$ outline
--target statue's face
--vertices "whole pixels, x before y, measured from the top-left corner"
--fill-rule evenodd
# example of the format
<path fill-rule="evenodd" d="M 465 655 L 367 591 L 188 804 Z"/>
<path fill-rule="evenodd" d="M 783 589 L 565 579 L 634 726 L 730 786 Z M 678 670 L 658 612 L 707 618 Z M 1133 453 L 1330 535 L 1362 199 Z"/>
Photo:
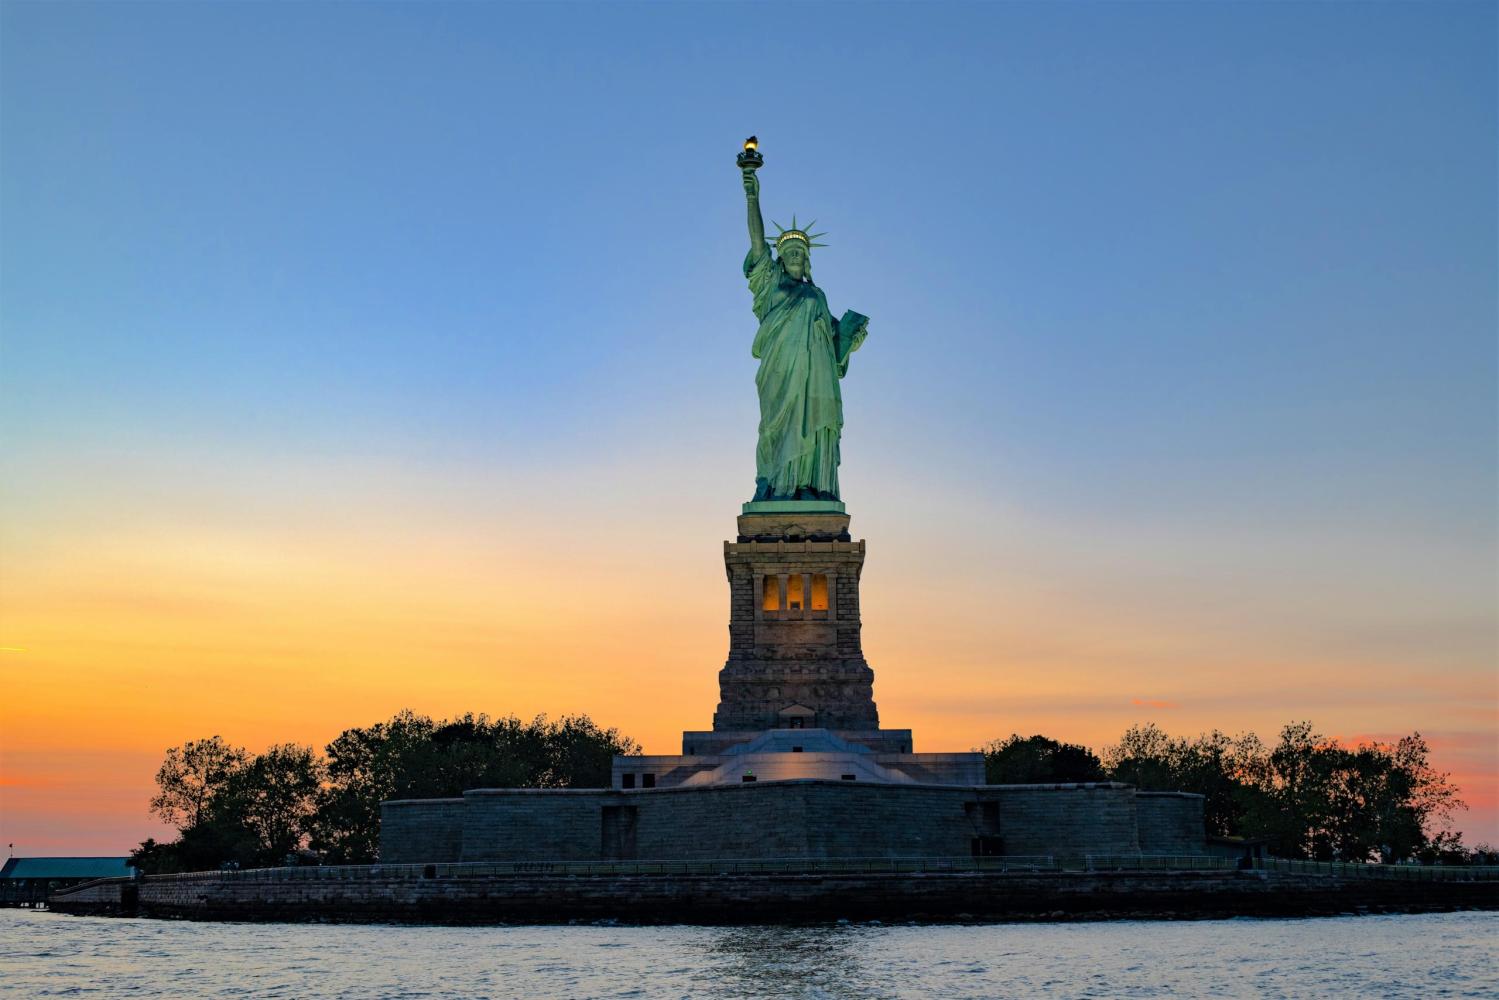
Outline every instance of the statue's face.
<path fill-rule="evenodd" d="M 796 280 L 800 280 L 806 275 L 808 268 L 808 248 L 799 240 L 788 240 L 782 245 L 780 260 L 787 274 Z"/>

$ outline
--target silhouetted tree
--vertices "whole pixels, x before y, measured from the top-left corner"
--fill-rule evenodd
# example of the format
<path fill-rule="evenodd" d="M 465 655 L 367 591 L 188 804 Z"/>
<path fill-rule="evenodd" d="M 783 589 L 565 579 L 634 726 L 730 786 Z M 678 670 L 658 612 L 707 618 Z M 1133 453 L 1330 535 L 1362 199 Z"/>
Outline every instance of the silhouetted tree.
<path fill-rule="evenodd" d="M 336 864 L 373 862 L 378 852 L 380 802 L 388 799 L 448 797 L 479 787 L 607 787 L 614 755 L 639 754 L 640 745 L 612 728 L 604 729 L 582 714 L 550 721 L 540 714 L 527 723 L 513 716 L 496 719 L 470 713 L 441 723 L 407 710 L 372 726 L 347 729 L 327 745 L 325 760 L 308 747 L 282 743 L 254 756 L 216 736 L 169 748 L 157 776 L 159 792 L 151 801 L 152 812 L 178 827 L 180 836 L 173 842 L 144 841 L 133 855 L 139 868 L 150 872 L 214 868 L 227 862 L 242 866 L 279 864 L 292 853 L 310 845 Z"/>
<path fill-rule="evenodd" d="M 411 786 L 409 770 L 419 751 L 430 740 L 435 728 L 432 719 L 404 710 L 385 722 L 345 730 L 326 747 L 328 786 L 324 789 L 313 825 L 313 846 L 334 863 L 363 863 L 376 857 L 379 839 L 379 802 L 388 799 L 422 797 L 422 791 Z"/>
<path fill-rule="evenodd" d="M 1244 782 L 1245 775 L 1256 770 L 1264 748 L 1252 732 L 1233 739 L 1216 730 L 1193 739 L 1172 738 L 1152 723 L 1129 727 L 1117 744 L 1105 749 L 1104 763 L 1111 777 L 1149 791 L 1186 791 L 1204 795 L 1205 825 L 1210 836 L 1226 836 L 1242 828 L 1245 814 L 1254 808 L 1255 786 Z"/>
<path fill-rule="evenodd" d="M 1205 820 L 1209 834 L 1265 838 L 1272 853 L 1280 856 L 1322 859 L 1400 861 L 1411 857 L 1428 842 L 1432 825 L 1462 805 L 1453 786 L 1429 765 L 1427 745 L 1417 733 L 1390 744 L 1376 741 L 1349 747 L 1319 735 L 1309 721 L 1285 725 L 1275 746 L 1267 749 L 1252 732 L 1232 739 L 1217 731 L 1191 739 L 1170 737 L 1153 724 L 1132 727 L 1103 756 L 1111 777 L 1144 789 L 1193 791 L 1205 796 Z"/>
<path fill-rule="evenodd" d="M 279 864 L 288 855 L 306 847 L 324 775 L 323 765 L 309 745 L 281 744 L 271 747 L 251 760 L 232 777 L 226 790 L 215 806 L 213 818 L 230 827 L 242 828 L 254 835 L 255 861 L 264 864 Z"/>
<path fill-rule="evenodd" d="M 1106 776 L 1100 759 L 1084 746 L 1060 742 L 1040 735 L 1025 737 L 1013 734 L 1007 739 L 993 741 L 982 748 L 985 760 L 985 779 L 988 784 L 1027 784 L 1105 781 Z"/>
<path fill-rule="evenodd" d="M 248 756 L 243 748 L 230 746 L 218 734 L 206 739 L 189 741 L 181 746 L 169 748 L 156 776 L 159 792 L 150 802 L 151 811 L 165 821 L 182 829 L 195 825 L 204 820 L 216 797 L 226 789 L 232 777 L 244 764 Z"/>
<path fill-rule="evenodd" d="M 1362 861 L 1379 857 L 1390 862 L 1404 860 L 1417 853 L 1428 841 L 1433 825 L 1464 806 L 1447 777 L 1429 766 L 1429 749 L 1418 733 L 1391 744 L 1373 742 L 1349 748 L 1316 733 L 1308 721 L 1285 726 L 1279 743 L 1269 753 L 1259 789 L 1278 806 L 1279 815 L 1268 817 L 1263 832 L 1277 851 L 1289 856 Z"/>
<path fill-rule="evenodd" d="M 1085 748 L 1037 735 L 996 740 L 983 748 L 989 783 L 1044 783 L 1111 778 L 1146 790 L 1187 791 L 1203 795 L 1207 834 L 1265 839 L 1272 854 L 1285 857 L 1369 861 L 1467 857 L 1459 835 L 1434 830 L 1453 810 L 1465 808 L 1448 778 L 1430 766 L 1428 745 L 1417 733 L 1391 744 L 1377 741 L 1347 746 L 1318 734 L 1309 721 L 1284 726 L 1275 745 L 1267 748 L 1253 732 L 1231 737 L 1217 731 L 1190 738 L 1172 737 L 1154 724 L 1132 725 L 1100 760 Z"/>
<path fill-rule="evenodd" d="M 443 723 L 405 710 L 386 722 L 345 731 L 327 746 L 327 780 L 313 824 L 312 845 L 337 863 L 366 863 L 377 858 L 380 801 L 390 799 L 454 797 L 469 789 L 519 787 L 551 788 L 608 786 L 613 756 L 640 753 L 640 746 L 614 729 L 603 729 L 586 716 L 563 717 L 553 722 L 540 715 L 526 723 L 513 716 L 497 719 L 471 713 Z"/>
<path fill-rule="evenodd" d="M 137 866 L 148 872 L 213 869 L 227 862 L 243 866 L 276 864 L 306 844 L 323 775 L 322 766 L 311 747 L 288 744 L 274 746 L 255 756 L 214 737 L 170 748 L 157 775 L 159 793 L 151 802 L 152 811 L 179 828 L 179 839 L 166 844 L 147 839 L 132 856 Z"/>
<path fill-rule="evenodd" d="M 563 717 L 550 724 L 539 716 L 532 726 L 544 727 L 543 744 L 546 749 L 547 765 L 538 782 L 539 787 L 573 788 L 591 788 L 608 787 L 612 778 L 612 764 L 614 756 L 640 754 L 641 748 L 637 742 L 621 735 L 616 729 L 602 729 L 586 715 Z"/>

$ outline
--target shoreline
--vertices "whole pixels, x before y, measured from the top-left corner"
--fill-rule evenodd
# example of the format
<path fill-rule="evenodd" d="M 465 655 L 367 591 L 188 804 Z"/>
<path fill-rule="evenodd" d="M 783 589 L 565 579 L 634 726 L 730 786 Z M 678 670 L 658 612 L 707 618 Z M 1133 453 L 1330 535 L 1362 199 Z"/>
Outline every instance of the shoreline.
<path fill-rule="evenodd" d="M 541 875 L 528 873 L 410 878 L 371 870 L 360 878 L 259 880 L 212 872 L 190 878 L 151 875 L 140 879 L 103 880 L 54 895 L 48 909 L 74 915 L 218 921 L 372 923 L 454 925 L 548 924 L 663 925 L 787 925 L 878 922 L 882 924 L 1013 923 L 1127 920 L 1197 920 L 1499 910 L 1499 880 L 1420 881 L 1246 871 L 1211 871 L 802 873 Z"/>

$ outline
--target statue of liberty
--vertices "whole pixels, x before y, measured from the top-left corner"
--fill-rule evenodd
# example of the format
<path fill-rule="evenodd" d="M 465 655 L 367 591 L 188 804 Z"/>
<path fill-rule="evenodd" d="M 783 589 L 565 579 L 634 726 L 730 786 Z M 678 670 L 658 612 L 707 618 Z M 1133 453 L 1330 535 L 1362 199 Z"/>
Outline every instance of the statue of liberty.
<path fill-rule="evenodd" d="M 839 380 L 846 374 L 850 356 L 866 338 L 868 318 L 850 310 L 837 320 L 830 314 L 825 294 L 811 280 L 810 252 L 819 236 L 799 227 L 793 216 L 791 229 L 780 229 L 771 252 L 759 206 L 758 167 L 764 162 L 751 138 L 739 158 L 747 200 L 750 248 L 743 267 L 753 295 L 753 311 L 760 324 L 752 345 L 752 355 L 760 361 L 756 379 L 760 408 L 754 500 L 839 500 L 838 469 L 843 421 Z"/>

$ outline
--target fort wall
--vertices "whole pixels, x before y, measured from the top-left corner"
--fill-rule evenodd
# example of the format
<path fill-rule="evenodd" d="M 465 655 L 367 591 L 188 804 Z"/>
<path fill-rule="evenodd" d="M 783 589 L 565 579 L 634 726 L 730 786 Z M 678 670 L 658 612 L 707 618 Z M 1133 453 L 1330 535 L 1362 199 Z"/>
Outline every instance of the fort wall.
<path fill-rule="evenodd" d="M 661 789 L 585 790 L 477 789 L 460 799 L 389 802 L 382 805 L 381 859 L 390 863 L 440 863 L 464 861 L 560 861 L 727 858 L 965 857 L 973 855 L 1118 855 L 1151 852 L 1193 855 L 1204 853 L 1201 795 L 1179 794 L 1153 796 L 1118 783 L 994 786 L 895 785 L 820 780 L 793 780 Z M 1145 802 L 1150 832 L 1139 831 L 1140 802 Z"/>
<path fill-rule="evenodd" d="M 381 859 L 393 863 L 423 863 L 436 860 L 456 860 L 461 857 L 465 823 L 468 815 L 464 798 L 455 798 L 387 801 L 381 803 Z"/>
<path fill-rule="evenodd" d="M 1136 793 L 1136 810 L 1141 852 L 1149 854 L 1184 855 L 1200 854 L 1205 851 L 1204 799 L 1200 795 L 1178 792 L 1141 792 Z"/>

